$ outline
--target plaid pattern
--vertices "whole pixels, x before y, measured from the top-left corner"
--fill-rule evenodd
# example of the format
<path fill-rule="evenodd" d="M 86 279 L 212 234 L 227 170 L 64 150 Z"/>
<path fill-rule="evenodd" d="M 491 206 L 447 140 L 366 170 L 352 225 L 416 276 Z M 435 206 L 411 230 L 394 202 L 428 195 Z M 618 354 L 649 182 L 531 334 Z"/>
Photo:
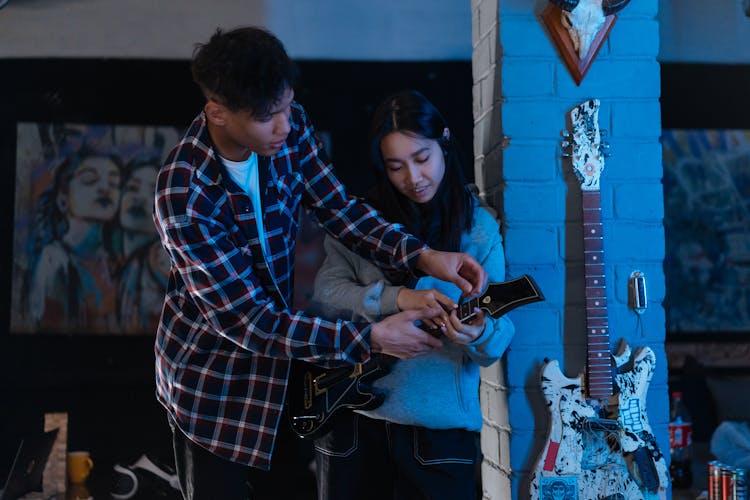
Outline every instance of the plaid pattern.
<path fill-rule="evenodd" d="M 292 298 L 295 241 L 300 210 L 304 207 L 330 232 L 355 251 L 378 261 L 386 268 L 413 269 L 417 257 L 425 247 L 417 240 L 382 220 L 372 208 L 347 196 L 322 148 L 314 138 L 313 129 L 300 105 L 292 103 L 291 131 L 282 150 L 272 157 L 259 157 L 259 171 L 264 222 L 269 250 L 268 265 L 263 258 L 251 198 L 231 180 L 213 148 L 203 112 L 198 116 L 170 155 L 157 178 L 154 219 L 164 247 L 171 258 L 172 268 L 155 344 L 157 397 L 189 438 L 224 459 L 268 470 L 276 431 L 284 400 L 291 357 L 329 365 L 359 362 L 369 359 L 369 324 L 341 321 L 331 322 L 285 307 Z"/>

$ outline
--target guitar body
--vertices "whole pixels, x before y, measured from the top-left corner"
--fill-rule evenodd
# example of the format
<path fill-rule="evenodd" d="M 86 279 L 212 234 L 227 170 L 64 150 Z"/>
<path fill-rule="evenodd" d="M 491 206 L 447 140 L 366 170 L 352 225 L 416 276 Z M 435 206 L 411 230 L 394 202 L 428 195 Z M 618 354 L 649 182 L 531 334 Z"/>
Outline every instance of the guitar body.
<path fill-rule="evenodd" d="M 581 183 L 582 202 L 587 354 L 586 374 L 574 379 L 565 377 L 556 361 L 547 362 L 542 369 L 541 383 L 550 418 L 549 437 L 530 479 L 531 499 L 563 498 L 567 500 L 665 499 L 669 477 L 665 459 L 659 449 L 647 419 L 646 400 L 649 385 L 655 369 L 655 355 L 648 346 L 633 353 L 625 342 L 617 354 L 611 356 L 607 308 L 600 187 L 600 175 L 604 165 L 598 120 L 599 100 L 592 99 L 573 108 L 570 117 L 573 128 L 572 141 L 564 141 L 563 147 L 571 146 L 572 168 Z"/>
<path fill-rule="evenodd" d="M 668 473 L 665 459 L 659 450 L 647 419 L 645 399 L 655 366 L 655 356 L 649 347 L 642 348 L 634 356 L 627 345 L 621 354 L 614 356 L 617 371 L 615 382 L 619 390 L 610 402 L 587 400 L 583 394 L 583 376 L 568 378 L 561 371 L 557 361 L 548 361 L 542 369 L 541 384 L 550 417 L 549 435 L 539 461 L 531 476 L 530 494 L 532 499 L 558 498 L 553 493 L 565 490 L 563 498 L 572 500 L 637 499 L 665 499 Z M 645 485 L 649 480 L 653 492 Z M 642 469 L 647 477 L 641 478 Z"/>
<path fill-rule="evenodd" d="M 292 428 L 302 438 L 314 438 L 321 434 L 326 424 L 341 409 L 360 410 L 368 410 L 376 408 L 382 404 L 386 394 L 371 386 L 372 381 L 385 375 L 390 370 L 373 359 L 370 362 L 349 367 L 334 369 L 325 368 L 305 362 L 292 361 L 290 379 L 297 382 L 288 386 L 287 402 Z"/>

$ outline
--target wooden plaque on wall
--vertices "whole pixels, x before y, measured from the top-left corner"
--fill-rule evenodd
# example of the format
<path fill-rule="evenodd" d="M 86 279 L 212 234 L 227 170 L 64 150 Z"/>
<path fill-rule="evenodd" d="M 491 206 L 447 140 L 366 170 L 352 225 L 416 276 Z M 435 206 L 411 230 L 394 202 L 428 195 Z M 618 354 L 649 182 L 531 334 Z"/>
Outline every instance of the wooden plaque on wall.
<path fill-rule="evenodd" d="M 585 76 L 612 28 L 616 20 L 617 16 L 614 14 L 607 16 L 603 25 L 592 42 L 587 54 L 582 60 L 578 55 L 567 29 L 561 23 L 562 10 L 551 2 L 540 15 L 559 49 L 565 64 L 578 86 Z"/>

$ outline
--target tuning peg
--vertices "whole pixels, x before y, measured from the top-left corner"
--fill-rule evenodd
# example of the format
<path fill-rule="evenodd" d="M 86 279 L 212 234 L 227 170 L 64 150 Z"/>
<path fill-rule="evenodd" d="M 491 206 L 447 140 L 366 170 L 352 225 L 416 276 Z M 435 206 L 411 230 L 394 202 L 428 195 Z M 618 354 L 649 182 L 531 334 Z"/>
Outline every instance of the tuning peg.
<path fill-rule="evenodd" d="M 561 135 L 566 138 L 569 138 L 571 136 L 570 132 L 566 129 L 561 131 Z"/>
<path fill-rule="evenodd" d="M 608 152 L 604 152 L 603 155 L 606 158 L 611 157 L 612 155 L 612 153 Z"/>
<path fill-rule="evenodd" d="M 567 152 L 563 152 L 562 154 L 561 152 L 561 156 L 566 158 L 571 157 L 572 157 L 572 154 Z"/>
<path fill-rule="evenodd" d="M 605 129 L 600 129 L 600 136 L 606 136 L 608 135 L 608 131 Z"/>
<path fill-rule="evenodd" d="M 571 143 L 569 142 L 571 141 L 565 140 L 561 142 L 561 146 L 562 148 L 566 148 L 570 147 Z"/>
<path fill-rule="evenodd" d="M 600 146 L 602 149 L 606 149 L 610 148 L 610 143 L 606 142 L 602 142 L 601 141 Z"/>

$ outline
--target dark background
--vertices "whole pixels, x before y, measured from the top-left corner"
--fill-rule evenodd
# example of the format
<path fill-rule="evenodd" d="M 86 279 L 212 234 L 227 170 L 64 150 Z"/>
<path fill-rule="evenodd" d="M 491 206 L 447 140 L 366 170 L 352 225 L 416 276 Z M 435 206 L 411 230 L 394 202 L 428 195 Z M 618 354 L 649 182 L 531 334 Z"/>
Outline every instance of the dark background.
<path fill-rule="evenodd" d="M 662 128 L 693 128 L 746 129 L 750 127 L 750 66 L 738 65 L 669 63 L 661 65 L 661 77 L 662 89 L 661 96 Z"/>

